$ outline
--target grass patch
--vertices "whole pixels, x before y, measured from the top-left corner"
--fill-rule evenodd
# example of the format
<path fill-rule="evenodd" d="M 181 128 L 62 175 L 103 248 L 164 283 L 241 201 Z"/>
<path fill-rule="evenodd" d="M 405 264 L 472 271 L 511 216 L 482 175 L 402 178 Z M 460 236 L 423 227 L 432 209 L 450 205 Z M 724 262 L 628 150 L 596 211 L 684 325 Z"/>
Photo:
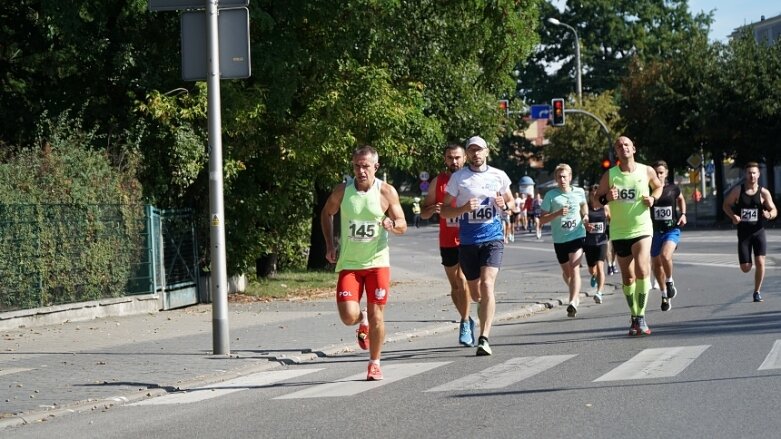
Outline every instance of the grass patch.
<path fill-rule="evenodd" d="M 330 294 L 334 294 L 337 278 L 337 273 L 330 271 L 308 271 L 303 270 L 279 272 L 271 277 L 251 280 L 248 284 L 244 294 L 262 299 L 297 298 L 305 298 Z"/>

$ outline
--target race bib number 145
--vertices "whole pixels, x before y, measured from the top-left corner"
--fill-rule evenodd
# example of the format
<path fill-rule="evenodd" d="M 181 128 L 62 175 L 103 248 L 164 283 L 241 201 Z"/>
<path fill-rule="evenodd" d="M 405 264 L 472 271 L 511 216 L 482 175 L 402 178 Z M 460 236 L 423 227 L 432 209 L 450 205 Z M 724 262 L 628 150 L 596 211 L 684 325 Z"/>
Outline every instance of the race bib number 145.
<path fill-rule="evenodd" d="M 378 222 L 354 220 L 351 220 L 348 225 L 349 235 L 349 239 L 355 241 L 362 241 L 360 242 L 370 241 L 377 237 L 380 225 Z"/>

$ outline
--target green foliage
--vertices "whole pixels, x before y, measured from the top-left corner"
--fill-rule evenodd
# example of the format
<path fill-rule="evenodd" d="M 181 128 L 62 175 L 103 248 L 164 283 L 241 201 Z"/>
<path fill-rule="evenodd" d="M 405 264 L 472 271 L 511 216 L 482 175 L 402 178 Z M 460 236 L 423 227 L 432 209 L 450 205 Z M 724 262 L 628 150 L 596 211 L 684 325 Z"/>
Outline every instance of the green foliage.
<path fill-rule="evenodd" d="M 282 261 L 299 261 L 310 232 L 316 201 L 312 193 L 322 193 L 349 172 L 350 151 L 362 142 L 372 144 L 380 151 L 383 170 L 392 175 L 412 175 L 441 167 L 441 148 L 447 141 L 459 141 L 478 133 L 493 142 L 502 131 L 495 99 L 511 90 L 514 83 L 507 73 L 518 59 L 533 50 L 539 0 L 499 0 L 464 2 L 393 0 L 352 0 L 340 2 L 300 2 L 264 0 L 250 2 L 253 76 L 246 80 L 221 82 L 224 181 L 229 269 L 242 271 L 259 256 L 270 251 L 283 253 Z M 164 208 L 191 207 L 202 220 L 200 237 L 208 236 L 208 193 L 206 95 L 203 83 L 188 85 L 187 93 L 179 93 L 179 21 L 176 13 L 149 13 L 146 0 L 118 2 L 85 1 L 74 6 L 69 2 L 22 0 L 4 7 L 0 38 L 7 49 L 0 53 L 1 106 L 6 112 L 0 126 L 0 144 L 30 145 L 35 136 L 27 114 L 59 113 L 77 104 L 86 126 L 112 127 L 111 136 L 131 132 L 139 161 L 137 169 L 147 200 Z"/>
<path fill-rule="evenodd" d="M 616 2 L 612 0 L 568 0 L 565 11 L 561 12 L 549 3 L 543 4 L 540 16 L 544 20 L 554 17 L 576 29 L 581 45 L 582 84 L 584 94 L 593 93 L 597 94 L 616 89 L 627 73 L 631 60 L 636 57 L 644 61 L 676 58 L 678 50 L 687 46 L 693 37 L 705 34 L 712 20 L 710 15 L 701 14 L 693 15 L 688 11 L 687 0 L 673 0 L 661 2 L 656 0 L 640 0 L 624 2 Z M 529 64 L 519 59 L 520 81 L 518 92 L 529 102 L 548 102 L 551 98 L 575 92 L 576 61 L 574 54 L 574 36 L 568 28 L 544 22 L 541 31 L 541 38 L 544 49 L 539 51 Z M 561 68 L 552 72 L 546 67 L 560 64 Z"/>
<path fill-rule="evenodd" d="M 777 41 L 773 44 L 757 43 L 750 32 L 746 32 L 723 46 L 719 46 L 718 71 L 711 83 L 709 101 L 721 107 L 722 111 L 705 114 L 710 134 L 706 140 L 708 144 L 718 145 L 718 149 L 729 155 L 737 157 L 739 162 L 765 158 L 772 163 L 778 158 L 778 147 L 773 147 L 781 136 L 781 81 L 778 73 L 781 69 L 781 44 Z"/>
<path fill-rule="evenodd" d="M 605 134 L 599 123 L 587 115 L 567 113 L 566 124 L 562 127 L 555 127 L 549 126 L 546 131 L 546 137 L 550 139 L 550 144 L 545 147 L 546 167 L 550 172 L 560 163 L 567 163 L 573 168 L 573 176 L 593 182 L 602 174 L 600 163 L 608 154 L 615 138 L 623 132 L 623 123 L 619 114 L 619 107 L 615 94 L 610 92 L 606 92 L 596 96 L 584 96 L 584 104 L 582 109 L 592 113 L 605 123 L 609 131 L 609 139 Z"/>
<path fill-rule="evenodd" d="M 98 129 L 83 129 L 81 119 L 71 119 L 65 114 L 53 120 L 42 120 L 39 131 L 42 148 L 23 148 L 0 165 L 0 277 L 4 280 L 0 289 L 0 310 L 25 308 L 121 296 L 130 277 L 132 264 L 138 261 L 144 211 L 138 207 L 141 189 L 134 177 L 136 162 L 133 146 L 121 144 L 110 148 L 116 152 L 111 156 L 106 148 L 99 151 L 92 149 L 96 143 L 104 144 L 108 137 L 97 134 Z"/>

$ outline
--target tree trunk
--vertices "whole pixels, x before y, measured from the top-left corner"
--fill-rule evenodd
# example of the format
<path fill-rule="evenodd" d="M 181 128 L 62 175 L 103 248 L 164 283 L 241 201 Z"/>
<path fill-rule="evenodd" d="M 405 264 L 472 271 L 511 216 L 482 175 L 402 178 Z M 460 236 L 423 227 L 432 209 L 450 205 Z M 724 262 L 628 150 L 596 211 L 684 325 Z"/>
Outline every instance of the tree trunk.
<path fill-rule="evenodd" d="M 307 268 L 310 270 L 320 270 L 328 268 L 329 263 L 326 259 L 326 249 L 325 240 L 322 233 L 321 222 L 321 212 L 330 194 L 330 190 L 323 189 L 315 182 L 315 202 L 313 206 L 312 225 L 310 239 L 310 249 L 308 257 Z"/>

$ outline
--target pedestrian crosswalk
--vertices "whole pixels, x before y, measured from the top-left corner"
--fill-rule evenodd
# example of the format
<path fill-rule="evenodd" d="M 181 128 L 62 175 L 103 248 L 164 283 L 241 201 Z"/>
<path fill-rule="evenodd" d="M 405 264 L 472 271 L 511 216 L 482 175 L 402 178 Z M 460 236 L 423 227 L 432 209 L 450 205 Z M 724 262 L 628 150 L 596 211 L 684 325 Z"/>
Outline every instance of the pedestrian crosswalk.
<path fill-rule="evenodd" d="M 297 390 L 282 395 L 272 394 L 269 399 L 280 400 L 291 400 L 309 398 L 326 398 L 349 397 L 380 388 L 451 365 L 454 361 L 386 361 L 382 364 L 385 380 L 368 382 L 361 365 L 361 372 L 356 373 L 356 363 L 342 363 L 328 367 L 305 367 L 261 372 L 220 383 L 143 401 L 131 404 L 135 406 L 194 403 L 245 390 L 274 388 L 281 390 L 292 388 Z M 548 373 L 558 374 L 563 363 L 578 361 L 579 354 L 531 356 L 511 358 L 446 382 L 420 387 L 420 380 L 415 381 L 415 389 L 425 393 L 444 392 L 475 392 L 509 388 L 535 376 Z M 695 345 L 644 349 L 618 365 L 606 362 L 606 372 L 592 381 L 595 383 L 607 383 L 617 381 L 661 379 L 670 379 L 680 374 L 696 361 L 711 345 Z M 762 364 L 752 366 L 760 370 L 781 369 L 781 340 L 776 340 Z M 330 377 L 343 369 L 349 368 L 350 373 L 343 378 L 331 379 L 320 375 L 325 374 Z M 452 376 L 452 370 L 447 370 L 447 376 Z M 306 376 L 303 380 L 293 381 Z"/>

